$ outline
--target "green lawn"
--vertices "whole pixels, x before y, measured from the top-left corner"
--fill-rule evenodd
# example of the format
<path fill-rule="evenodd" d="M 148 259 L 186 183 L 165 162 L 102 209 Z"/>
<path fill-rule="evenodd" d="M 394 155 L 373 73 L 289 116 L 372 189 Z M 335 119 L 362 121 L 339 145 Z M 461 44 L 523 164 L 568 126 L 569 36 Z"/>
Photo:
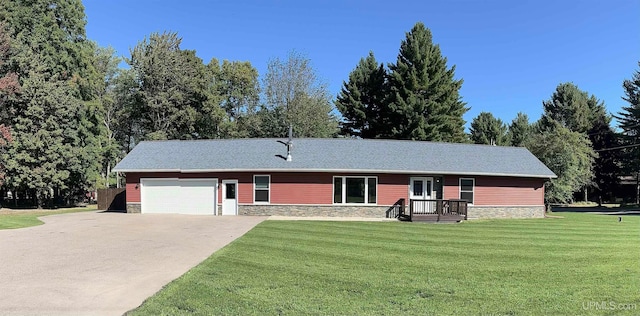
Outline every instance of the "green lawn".
<path fill-rule="evenodd" d="M 0 211 L 0 230 L 5 229 L 13 229 L 34 226 L 44 224 L 38 217 L 52 215 L 76 212 L 96 210 L 95 204 L 87 207 L 80 207 L 51 210 L 26 210 L 12 211 L 4 210 Z"/>
<path fill-rule="evenodd" d="M 134 315 L 175 315 L 190 314 L 213 315 L 299 315 L 304 314 L 327 315 L 421 315 L 438 314 L 473 315 L 563 315 L 594 314 L 601 315 L 640 314 L 640 216 L 625 216 L 623 222 L 618 223 L 617 216 L 571 213 L 560 213 L 564 218 L 528 220 L 507 220 L 475 221 L 458 224 L 429 224 L 390 222 L 366 223 L 354 222 L 266 221 L 218 252 L 147 300 L 142 306 L 130 313 Z"/>

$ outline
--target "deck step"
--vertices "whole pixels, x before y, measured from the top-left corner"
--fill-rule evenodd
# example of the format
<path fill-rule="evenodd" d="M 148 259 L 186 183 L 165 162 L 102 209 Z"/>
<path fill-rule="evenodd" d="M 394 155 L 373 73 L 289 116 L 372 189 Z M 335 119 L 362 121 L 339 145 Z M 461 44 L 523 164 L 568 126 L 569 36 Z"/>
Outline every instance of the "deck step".
<path fill-rule="evenodd" d="M 437 214 L 422 215 L 414 214 L 412 220 L 414 222 L 449 222 L 459 222 L 463 220 L 464 220 L 464 216 L 456 215 L 442 215 L 438 218 Z"/>

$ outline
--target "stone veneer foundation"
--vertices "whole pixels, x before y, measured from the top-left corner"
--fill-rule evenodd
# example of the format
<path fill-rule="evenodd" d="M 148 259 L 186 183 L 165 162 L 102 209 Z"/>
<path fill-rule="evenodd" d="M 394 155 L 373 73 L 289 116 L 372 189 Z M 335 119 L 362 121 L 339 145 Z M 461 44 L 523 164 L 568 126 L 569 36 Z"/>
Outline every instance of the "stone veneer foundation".
<path fill-rule="evenodd" d="M 469 206 L 468 211 L 468 219 L 484 219 L 507 218 L 543 218 L 545 215 L 545 206 L 473 206 Z"/>
<path fill-rule="evenodd" d="M 386 206 L 360 206 L 318 205 L 238 205 L 238 215 L 255 216 L 292 216 L 307 217 L 311 216 L 320 217 L 361 217 L 386 218 L 390 207 Z M 470 206 L 468 210 L 468 219 L 514 218 L 543 218 L 545 214 L 545 206 Z M 127 213 L 141 213 L 141 203 L 127 203 Z M 222 206 L 218 205 L 219 215 Z"/>
<path fill-rule="evenodd" d="M 310 216 L 323 217 L 363 217 L 384 218 L 389 207 L 383 206 L 358 206 L 322 205 L 238 205 L 238 215 L 260 215 L 293 216 L 306 217 Z"/>
<path fill-rule="evenodd" d="M 127 213 L 141 213 L 141 203 L 133 203 L 129 202 L 127 203 L 126 204 L 126 209 Z"/>

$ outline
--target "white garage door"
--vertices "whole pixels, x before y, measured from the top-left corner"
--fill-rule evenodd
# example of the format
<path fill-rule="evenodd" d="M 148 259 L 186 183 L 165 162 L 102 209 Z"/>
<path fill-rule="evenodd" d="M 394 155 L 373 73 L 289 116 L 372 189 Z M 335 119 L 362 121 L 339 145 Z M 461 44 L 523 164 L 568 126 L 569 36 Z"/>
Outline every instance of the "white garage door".
<path fill-rule="evenodd" d="M 217 197 L 217 179 L 141 179 L 141 213 L 167 213 L 190 214 L 208 214 L 212 215 L 216 213 Z"/>

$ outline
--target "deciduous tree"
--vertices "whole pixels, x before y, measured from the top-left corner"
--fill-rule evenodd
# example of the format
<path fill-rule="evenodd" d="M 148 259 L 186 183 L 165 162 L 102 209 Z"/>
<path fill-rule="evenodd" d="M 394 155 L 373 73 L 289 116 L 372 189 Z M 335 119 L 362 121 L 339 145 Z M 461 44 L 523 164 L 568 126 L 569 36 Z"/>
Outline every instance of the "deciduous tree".
<path fill-rule="evenodd" d="M 220 64 L 217 59 L 213 59 L 208 65 L 212 82 L 212 89 L 208 97 L 212 106 L 223 108 L 227 115 L 223 115 L 216 109 L 210 108 L 208 115 L 213 115 L 213 118 L 220 121 L 217 125 L 215 132 L 213 130 L 214 137 L 227 138 L 234 138 L 254 136 L 253 133 L 255 126 L 260 124 L 257 116 L 260 94 L 260 84 L 258 78 L 258 71 L 248 62 L 231 61 L 225 60 Z"/>
<path fill-rule="evenodd" d="M 272 59 L 269 63 L 267 73 L 263 81 L 266 98 L 265 108 L 261 112 L 261 117 L 266 118 L 263 122 L 262 137 L 287 137 L 288 126 L 292 126 L 295 136 L 300 137 L 331 137 L 337 134 L 338 128 L 337 118 L 332 113 L 333 109 L 331 99 L 326 86 L 320 83 L 316 76 L 315 71 L 311 66 L 309 59 L 294 51 L 290 53 L 285 61 L 278 58 Z"/>
<path fill-rule="evenodd" d="M 197 137 L 196 125 L 201 106 L 206 99 L 206 69 L 201 59 L 196 56 L 194 51 L 180 49 L 181 39 L 177 33 L 169 32 L 163 33 L 154 33 L 137 44 L 131 51 L 131 57 L 126 60 L 135 74 L 138 83 L 136 99 L 140 102 L 137 113 L 140 124 L 143 139 L 188 139 Z"/>
<path fill-rule="evenodd" d="M 593 173 L 593 166 L 596 155 L 587 137 L 583 134 L 572 131 L 556 122 L 539 133 L 535 133 L 526 143 L 526 147 L 539 159 L 559 177 L 548 181 L 545 187 L 545 200 L 547 203 L 567 203 L 572 201 L 574 192 L 592 183 Z"/>
<path fill-rule="evenodd" d="M 96 183 L 92 183 L 94 187 L 110 187 L 111 169 L 121 157 L 122 153 L 121 147 L 116 138 L 117 129 L 121 119 L 119 110 L 121 105 L 117 103 L 116 90 L 117 78 L 120 72 L 118 65 L 121 60 L 116 54 L 114 49 L 110 47 L 100 47 L 96 44 L 92 58 L 93 74 L 91 85 L 92 101 L 85 102 L 86 120 L 85 125 L 87 130 L 91 132 L 88 136 L 93 135 L 88 141 L 84 148 L 90 149 L 95 158 L 93 166 L 88 166 L 89 178 L 96 177 L 101 180 Z"/>

